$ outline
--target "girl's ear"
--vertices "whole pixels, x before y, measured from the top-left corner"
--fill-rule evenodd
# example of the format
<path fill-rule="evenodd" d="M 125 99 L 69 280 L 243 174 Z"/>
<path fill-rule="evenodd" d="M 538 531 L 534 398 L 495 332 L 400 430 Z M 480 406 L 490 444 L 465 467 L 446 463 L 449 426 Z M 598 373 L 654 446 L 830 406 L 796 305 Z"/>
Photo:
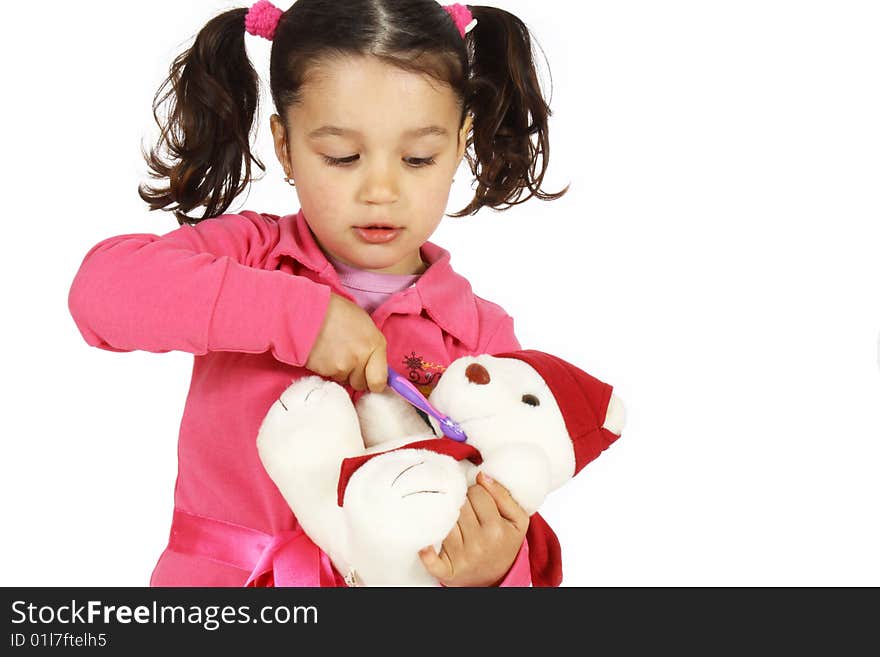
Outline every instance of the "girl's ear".
<path fill-rule="evenodd" d="M 460 132 L 458 140 L 458 149 L 457 158 L 459 165 L 465 153 L 467 142 L 467 137 L 473 123 L 473 114 L 467 113 Z"/>
<path fill-rule="evenodd" d="M 270 125 L 273 137 L 274 147 L 277 159 L 282 166 L 287 176 L 293 177 L 290 168 L 290 162 L 286 132 L 280 116 L 274 113 L 270 118 Z"/>

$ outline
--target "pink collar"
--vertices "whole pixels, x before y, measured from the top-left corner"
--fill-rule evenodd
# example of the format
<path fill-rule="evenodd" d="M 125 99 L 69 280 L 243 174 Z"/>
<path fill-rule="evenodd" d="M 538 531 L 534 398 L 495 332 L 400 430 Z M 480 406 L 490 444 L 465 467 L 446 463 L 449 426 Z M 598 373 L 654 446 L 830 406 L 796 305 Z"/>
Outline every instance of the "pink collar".
<path fill-rule="evenodd" d="M 429 266 L 414 285 L 421 308 L 446 332 L 454 336 L 467 348 L 474 349 L 478 346 L 478 312 L 472 288 L 467 280 L 453 271 L 450 264 L 451 258 L 449 252 L 428 240 L 421 248 L 421 256 Z M 280 216 L 266 214 L 278 221 L 280 234 L 278 243 L 270 254 L 269 259 L 276 268 L 282 257 L 289 256 L 326 279 L 338 280 L 334 269 L 316 242 L 301 210 L 295 214 Z"/>

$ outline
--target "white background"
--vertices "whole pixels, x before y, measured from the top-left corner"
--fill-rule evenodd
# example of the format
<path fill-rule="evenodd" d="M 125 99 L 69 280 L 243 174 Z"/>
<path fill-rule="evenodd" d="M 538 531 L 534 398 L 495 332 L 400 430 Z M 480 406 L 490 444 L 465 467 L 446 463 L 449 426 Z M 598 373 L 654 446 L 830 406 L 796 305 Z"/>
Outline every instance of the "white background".
<path fill-rule="evenodd" d="M 543 48 L 553 75 L 550 164 L 545 189 L 571 184 L 569 195 L 554 203 L 532 200 L 508 212 L 445 220 L 432 239 L 453 253 L 453 266 L 470 279 L 476 292 L 503 305 L 515 318 L 522 345 L 556 353 L 614 384 L 630 409 L 626 435 L 544 505 L 543 512 L 562 540 L 567 586 L 880 585 L 880 483 L 880 375 L 878 371 L 880 200 L 880 10 L 875 2 L 692 1 L 536 2 L 512 0 L 497 4 L 521 16 Z M 3 173 L 2 343 L 4 347 L 1 585 L 145 585 L 167 538 L 176 470 L 176 440 L 193 358 L 187 354 L 111 353 L 86 346 L 66 309 L 69 285 L 87 249 L 107 236 L 138 232 L 166 233 L 178 226 L 170 213 L 150 213 L 135 191 L 147 174 L 139 149 L 156 138 L 150 103 L 173 58 L 208 19 L 231 4 L 211 1 L 152 0 L 140 3 L 82 2 L 14 3 L 7 10 L 4 40 Z M 270 170 L 230 210 L 293 212 L 299 207 L 269 146 L 269 103 L 263 105 L 257 150 Z M 248 46 L 267 94 L 269 43 L 251 36 Z M 463 168 L 453 189 L 449 212 L 462 208 L 470 191 Z"/>

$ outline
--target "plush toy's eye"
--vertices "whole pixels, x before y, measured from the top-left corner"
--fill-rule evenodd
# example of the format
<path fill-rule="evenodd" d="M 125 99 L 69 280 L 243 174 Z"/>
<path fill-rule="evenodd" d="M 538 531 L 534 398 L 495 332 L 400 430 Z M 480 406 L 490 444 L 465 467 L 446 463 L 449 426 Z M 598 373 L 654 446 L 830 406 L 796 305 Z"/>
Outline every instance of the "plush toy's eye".
<path fill-rule="evenodd" d="M 536 396 L 532 394 L 526 394 L 522 396 L 522 402 L 531 406 L 540 406 L 540 401 Z"/>

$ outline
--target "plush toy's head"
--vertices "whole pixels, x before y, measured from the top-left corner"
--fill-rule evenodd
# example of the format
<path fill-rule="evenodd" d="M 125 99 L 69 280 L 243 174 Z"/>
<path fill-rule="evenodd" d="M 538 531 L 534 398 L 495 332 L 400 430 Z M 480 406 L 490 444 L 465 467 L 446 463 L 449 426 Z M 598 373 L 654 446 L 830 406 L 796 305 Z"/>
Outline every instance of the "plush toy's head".
<path fill-rule="evenodd" d="M 578 472 L 618 437 L 623 417 L 608 417 L 613 388 L 563 360 L 540 351 L 522 350 L 500 354 L 458 358 L 448 367 L 430 397 L 431 403 L 459 423 L 468 436 L 468 441 L 485 455 L 496 449 L 514 444 L 532 446 L 546 456 L 549 467 L 550 489 L 554 489 Z M 615 404 L 612 415 L 622 414 L 622 408 Z"/>

